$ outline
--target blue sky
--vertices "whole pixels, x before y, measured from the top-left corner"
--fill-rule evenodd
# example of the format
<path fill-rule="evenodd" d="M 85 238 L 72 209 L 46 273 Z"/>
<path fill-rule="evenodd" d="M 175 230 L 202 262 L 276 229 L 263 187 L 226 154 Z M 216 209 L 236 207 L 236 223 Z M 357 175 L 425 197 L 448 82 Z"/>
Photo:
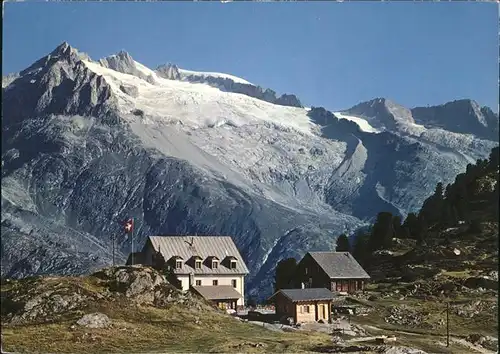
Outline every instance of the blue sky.
<path fill-rule="evenodd" d="M 3 73 L 19 71 L 49 52 L 65 40 L 96 60 L 124 49 L 138 61 L 152 68 L 169 61 L 185 69 L 225 72 L 242 77 L 253 83 L 272 88 L 279 93 L 294 93 L 307 105 L 339 110 L 376 97 L 386 97 L 408 107 L 440 104 L 454 99 L 471 98 L 498 111 L 498 5 L 493 3 L 405 2 L 298 2 L 278 3 L 144 2 L 19 2 L 5 4 L 3 28 Z"/>

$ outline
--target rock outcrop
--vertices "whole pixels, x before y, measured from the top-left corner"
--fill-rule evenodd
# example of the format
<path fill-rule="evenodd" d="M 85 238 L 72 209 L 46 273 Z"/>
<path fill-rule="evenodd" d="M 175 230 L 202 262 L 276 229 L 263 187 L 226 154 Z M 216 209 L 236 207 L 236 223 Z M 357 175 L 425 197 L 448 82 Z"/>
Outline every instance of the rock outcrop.
<path fill-rule="evenodd" d="M 119 72 L 136 76 L 143 79 L 152 84 L 157 83 L 152 75 L 138 69 L 136 63 L 130 55 L 130 54 L 124 51 L 120 51 L 118 54 L 107 57 L 98 61 L 103 66 Z"/>
<path fill-rule="evenodd" d="M 202 299 L 188 292 L 183 292 L 171 285 L 161 273 L 149 267 L 135 266 L 131 267 L 115 267 L 105 268 L 90 276 L 80 277 L 38 277 L 30 280 L 6 281 L 2 284 L 2 319 L 10 324 L 41 323 L 69 318 L 99 307 L 106 309 L 108 302 L 119 302 L 126 306 L 134 304 L 164 308 L 174 305 L 186 307 L 195 311 L 211 310 L 211 306 Z M 98 312 L 92 311 L 81 318 L 76 324 L 92 328 L 99 328 L 91 326 L 110 326 L 110 321 L 107 315 Z"/>
<path fill-rule="evenodd" d="M 473 134 L 486 139 L 498 140 L 499 128 L 499 116 L 487 107 L 481 107 L 476 101 L 467 99 L 451 101 L 443 105 L 427 107 L 415 107 L 411 111 L 416 123 L 424 125 L 428 127 L 439 127 L 457 133 Z"/>

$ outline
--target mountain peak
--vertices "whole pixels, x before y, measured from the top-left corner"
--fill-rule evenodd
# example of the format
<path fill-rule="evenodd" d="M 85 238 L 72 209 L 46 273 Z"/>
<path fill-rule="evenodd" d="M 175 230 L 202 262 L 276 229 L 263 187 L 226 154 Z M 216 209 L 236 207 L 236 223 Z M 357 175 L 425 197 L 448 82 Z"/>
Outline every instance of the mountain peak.
<path fill-rule="evenodd" d="M 171 63 L 167 63 L 159 66 L 155 69 L 155 71 L 159 76 L 167 79 L 176 80 L 180 80 L 181 76 L 180 71 L 177 65 Z"/>
<path fill-rule="evenodd" d="M 468 134 L 474 134 L 482 138 L 491 139 L 497 141 L 499 125 L 497 115 L 486 107 L 481 107 L 477 101 L 470 99 L 458 99 L 441 105 L 424 107 L 416 107 L 412 109 L 412 113 L 417 123 L 440 128 L 454 132 Z"/>
<path fill-rule="evenodd" d="M 381 97 L 380 97 L 361 103 L 343 112 L 350 115 L 362 117 L 368 121 L 373 127 L 378 128 L 395 129 L 399 123 L 414 123 L 413 117 L 409 109 L 389 99 Z"/>
<path fill-rule="evenodd" d="M 53 50 L 50 54 L 50 56 L 55 57 L 78 55 L 79 53 L 77 49 L 70 46 L 68 42 L 65 41 L 62 43 Z"/>
<path fill-rule="evenodd" d="M 133 59 L 131 55 L 127 52 L 123 50 L 120 50 L 115 56 L 122 60 L 133 61 Z"/>
<path fill-rule="evenodd" d="M 99 60 L 101 65 L 116 71 L 127 73 L 128 69 L 135 68 L 135 63 L 132 57 L 128 52 L 122 50 L 116 54 L 114 54 Z"/>
<path fill-rule="evenodd" d="M 123 50 L 122 50 L 116 54 L 107 57 L 99 60 L 99 64 L 104 67 L 111 69 L 118 72 L 135 76 L 140 78 L 152 84 L 155 84 L 155 80 L 147 68 L 145 72 L 145 68 L 135 61 L 129 53 Z"/>
<path fill-rule="evenodd" d="M 54 53 L 61 53 L 65 51 L 69 48 L 71 48 L 71 47 L 68 42 L 64 41 L 58 46 L 56 48 L 53 52 Z"/>

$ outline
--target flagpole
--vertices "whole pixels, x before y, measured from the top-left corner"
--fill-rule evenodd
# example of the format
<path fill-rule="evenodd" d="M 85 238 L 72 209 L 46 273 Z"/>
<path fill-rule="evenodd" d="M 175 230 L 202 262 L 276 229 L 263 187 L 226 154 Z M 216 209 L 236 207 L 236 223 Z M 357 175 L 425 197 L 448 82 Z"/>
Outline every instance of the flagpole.
<path fill-rule="evenodd" d="M 132 251 L 131 258 L 131 264 L 133 267 L 134 263 L 134 234 L 135 222 L 134 218 L 130 219 L 132 220 L 131 239 L 131 247 Z"/>

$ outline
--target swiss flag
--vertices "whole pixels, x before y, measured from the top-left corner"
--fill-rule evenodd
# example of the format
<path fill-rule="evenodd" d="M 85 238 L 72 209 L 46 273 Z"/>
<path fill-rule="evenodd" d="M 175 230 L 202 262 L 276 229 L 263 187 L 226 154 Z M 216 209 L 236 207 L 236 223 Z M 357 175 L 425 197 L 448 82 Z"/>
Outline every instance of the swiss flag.
<path fill-rule="evenodd" d="M 132 233 L 133 231 L 134 225 L 134 221 L 133 219 L 129 219 L 125 222 L 124 227 L 124 229 L 126 233 Z"/>

